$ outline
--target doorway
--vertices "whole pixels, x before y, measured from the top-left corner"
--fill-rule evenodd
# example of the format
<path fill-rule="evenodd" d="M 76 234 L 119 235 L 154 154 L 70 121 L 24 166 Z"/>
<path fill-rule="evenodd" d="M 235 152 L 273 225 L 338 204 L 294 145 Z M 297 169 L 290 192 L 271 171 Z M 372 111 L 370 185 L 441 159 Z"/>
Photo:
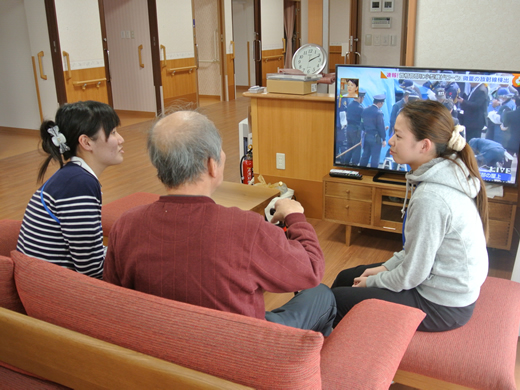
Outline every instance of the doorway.
<path fill-rule="evenodd" d="M 223 47 L 222 16 L 222 0 L 193 0 L 195 40 L 196 56 L 198 69 L 199 101 L 212 102 L 225 101 L 225 76 L 224 67 L 225 59 Z"/>
<path fill-rule="evenodd" d="M 70 103 L 88 100 L 94 100 L 108 104 L 112 102 L 111 90 L 108 86 L 107 70 L 105 66 L 103 36 L 104 27 L 101 22 L 103 13 L 100 9 L 100 0 L 54 0 L 56 30 L 50 26 L 53 21 L 52 17 L 48 19 L 50 32 L 56 31 L 55 42 L 56 58 L 61 59 L 53 64 L 58 72 L 61 84 L 62 80 L 65 87 L 65 102 Z M 49 0 L 49 6 L 53 6 Z"/>
<path fill-rule="evenodd" d="M 235 77 L 237 87 L 249 87 L 255 84 L 256 78 L 255 67 L 255 63 L 253 59 L 253 43 L 255 35 L 254 30 L 254 0 L 233 0 L 232 4 L 233 26 L 233 37 L 235 44 Z"/>

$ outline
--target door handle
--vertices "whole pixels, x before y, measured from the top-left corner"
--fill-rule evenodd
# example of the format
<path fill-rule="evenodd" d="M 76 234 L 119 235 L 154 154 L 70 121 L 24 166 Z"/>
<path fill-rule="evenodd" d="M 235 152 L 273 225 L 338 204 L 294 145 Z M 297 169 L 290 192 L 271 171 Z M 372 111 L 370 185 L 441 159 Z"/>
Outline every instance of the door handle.
<path fill-rule="evenodd" d="M 167 66 L 166 63 L 166 49 L 164 45 L 160 45 L 160 47 L 163 52 L 163 57 L 164 59 L 162 63 L 162 68 L 166 67 Z"/>
<path fill-rule="evenodd" d="M 142 61 L 142 54 L 141 54 L 143 47 L 142 43 L 141 45 L 138 46 L 138 52 L 139 62 L 139 66 L 142 68 L 144 68 L 144 65 Z"/>
<path fill-rule="evenodd" d="M 43 74 L 43 68 L 42 57 L 44 56 L 44 52 L 43 51 L 39 51 L 41 52 L 37 53 L 39 66 L 40 73 L 40 77 L 45 80 L 47 80 L 47 76 Z"/>
<path fill-rule="evenodd" d="M 67 63 L 67 80 L 70 80 L 72 78 L 71 71 L 70 60 L 70 56 L 68 52 L 64 51 L 63 52 L 63 56 L 66 57 Z"/>

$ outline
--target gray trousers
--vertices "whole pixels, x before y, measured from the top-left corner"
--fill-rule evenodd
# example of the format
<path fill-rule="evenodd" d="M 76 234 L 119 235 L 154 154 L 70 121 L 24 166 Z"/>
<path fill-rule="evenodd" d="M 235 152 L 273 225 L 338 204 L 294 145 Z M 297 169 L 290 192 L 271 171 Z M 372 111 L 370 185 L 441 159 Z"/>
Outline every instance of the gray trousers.
<path fill-rule="evenodd" d="M 328 286 L 321 284 L 314 288 L 300 291 L 288 302 L 284 305 L 272 311 L 266 311 L 265 318 L 268 321 L 296 328 L 316 331 L 321 332 L 324 336 L 328 336 L 331 332 L 336 313 L 336 304 L 334 295 Z"/>

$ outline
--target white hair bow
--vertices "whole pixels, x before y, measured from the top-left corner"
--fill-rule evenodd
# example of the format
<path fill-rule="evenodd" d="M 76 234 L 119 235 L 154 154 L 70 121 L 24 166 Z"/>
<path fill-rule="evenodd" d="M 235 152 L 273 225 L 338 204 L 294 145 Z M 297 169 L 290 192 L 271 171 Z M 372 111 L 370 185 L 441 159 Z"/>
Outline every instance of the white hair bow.
<path fill-rule="evenodd" d="M 69 146 L 66 143 L 66 138 L 59 130 L 59 129 L 57 125 L 48 129 L 48 133 L 52 135 L 52 141 L 54 145 L 60 149 L 60 153 L 62 154 L 70 150 Z"/>

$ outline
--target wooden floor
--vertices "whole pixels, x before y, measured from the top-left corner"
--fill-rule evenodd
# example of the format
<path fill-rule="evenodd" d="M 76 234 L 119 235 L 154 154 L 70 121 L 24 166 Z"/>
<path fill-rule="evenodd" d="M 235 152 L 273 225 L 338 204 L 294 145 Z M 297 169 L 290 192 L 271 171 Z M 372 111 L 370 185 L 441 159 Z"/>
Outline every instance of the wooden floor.
<path fill-rule="evenodd" d="M 39 131 L 34 131 L 4 128 L 0 127 L 0 219 L 22 219 L 27 202 L 37 187 L 36 178 L 39 165 L 43 160 L 43 156 L 38 150 Z M 101 175 L 103 202 L 107 203 L 132 193 L 142 191 L 163 194 L 164 190 L 148 158 L 146 150 L 146 140 L 147 132 L 153 121 L 126 113 L 121 114 L 122 126 L 120 132 L 124 138 L 125 160 L 121 165 L 110 167 Z M 338 272 L 342 269 L 356 265 L 384 261 L 401 248 L 401 237 L 397 234 L 365 230 L 358 236 L 349 248 L 344 245 L 345 230 L 344 226 L 316 219 L 310 219 L 319 237 L 326 261 L 326 270 L 323 282 L 330 286 Z M 227 160 L 224 175 L 225 181 L 240 182 L 239 159 L 238 123 L 248 116 L 249 99 L 237 93 L 238 99 L 228 102 L 201 101 L 200 111 L 207 115 L 221 131 L 223 139 L 223 148 L 227 156 Z M 510 279 L 518 240 L 517 236 L 511 252 L 489 249 L 490 265 L 489 275 Z M 266 293 L 266 308 L 270 309 L 280 306 L 290 298 L 293 294 L 276 294 Z M 520 388 L 520 358 L 517 358 L 516 374 L 518 387 Z M 399 385 L 392 385 L 391 390 L 404 390 L 410 388 Z M 47 175 L 48 178 L 58 167 L 52 165 Z"/>

